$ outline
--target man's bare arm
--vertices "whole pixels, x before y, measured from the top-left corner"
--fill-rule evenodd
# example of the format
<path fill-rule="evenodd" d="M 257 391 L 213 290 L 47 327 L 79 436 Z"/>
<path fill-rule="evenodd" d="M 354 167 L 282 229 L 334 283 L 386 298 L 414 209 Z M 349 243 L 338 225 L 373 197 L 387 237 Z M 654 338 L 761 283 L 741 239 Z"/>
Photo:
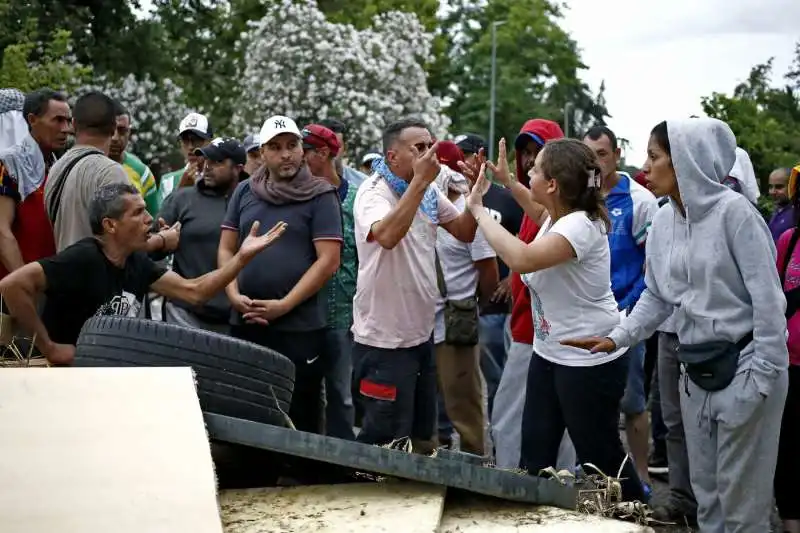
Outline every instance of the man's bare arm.
<path fill-rule="evenodd" d="M 396 205 L 384 218 L 373 224 L 370 230 L 370 236 L 385 249 L 393 249 L 403 238 L 410 228 L 428 185 L 420 180 L 412 179 L 408 188 Z"/>
<path fill-rule="evenodd" d="M 480 304 L 484 306 L 489 304 L 493 296 L 499 280 L 499 273 L 497 259 L 495 256 L 477 261 L 474 264 L 478 272 L 478 291 Z"/>
<path fill-rule="evenodd" d="M 235 255 L 223 265 L 217 269 L 202 276 L 188 280 L 171 271 L 166 273 L 151 285 L 152 290 L 170 299 L 178 299 L 194 305 L 199 305 L 206 302 L 232 282 L 248 262 L 282 235 L 286 228 L 286 224 L 280 221 L 271 229 L 262 235 L 258 235 L 260 223 L 256 221 L 251 228 L 250 232 Z"/>
<path fill-rule="evenodd" d="M 341 254 L 341 241 L 335 240 L 315 240 L 314 244 L 318 258 L 284 298 L 288 308 L 293 309 L 312 296 L 320 291 L 328 280 L 335 274 L 339 267 Z"/>
<path fill-rule="evenodd" d="M 53 344 L 45 327 L 39 316 L 36 307 L 37 298 L 46 288 L 47 282 L 43 267 L 37 262 L 33 262 L 16 269 L 0 281 L 0 291 L 11 314 L 25 330 L 36 335 L 35 345 L 46 356 L 51 350 Z"/>
<path fill-rule="evenodd" d="M 478 226 L 477 222 L 469 210 L 466 210 L 457 217 L 446 224 L 440 224 L 444 229 L 461 242 L 470 243 L 474 241 L 475 236 Z"/>
<path fill-rule="evenodd" d="M 13 198 L 6 196 L 0 196 L 0 261 L 7 271 L 11 272 L 22 267 L 24 263 L 17 240 L 12 231 L 12 225 L 14 221 L 16 213 L 16 203 Z"/>
<path fill-rule="evenodd" d="M 222 229 L 218 253 L 218 267 L 222 267 L 230 262 L 238 251 L 238 245 L 239 236 L 237 231 Z M 225 288 L 226 295 L 232 301 L 240 295 L 237 278 L 234 278 Z"/>

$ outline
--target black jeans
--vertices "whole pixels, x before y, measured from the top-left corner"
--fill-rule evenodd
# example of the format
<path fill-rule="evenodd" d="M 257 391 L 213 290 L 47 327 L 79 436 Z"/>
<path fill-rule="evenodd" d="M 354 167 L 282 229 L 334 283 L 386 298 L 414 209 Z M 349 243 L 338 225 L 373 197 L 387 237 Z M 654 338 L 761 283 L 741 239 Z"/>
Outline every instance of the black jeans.
<path fill-rule="evenodd" d="M 781 519 L 786 520 L 800 520 L 800 502 L 797 497 L 797 480 L 800 475 L 800 425 L 800 366 L 790 365 L 788 370 L 789 374 L 789 387 L 781 424 L 778 457 L 774 486 L 777 505 Z"/>
<path fill-rule="evenodd" d="M 369 444 L 385 444 L 402 437 L 409 437 L 426 445 L 434 442 L 434 433 L 436 426 L 437 376 L 432 342 L 408 348 L 384 349 L 353 343 L 353 358 L 356 363 L 354 381 L 358 386 L 358 398 L 363 410 L 362 428 L 357 440 Z"/>
<path fill-rule="evenodd" d="M 522 437 L 520 466 L 534 476 L 542 469 L 556 464 L 559 445 L 566 427 L 581 463 L 592 463 L 609 476 L 616 477 L 626 455 L 621 442 L 618 429 L 620 403 L 626 384 L 629 363 L 627 354 L 605 364 L 588 367 L 571 367 L 548 362 L 534 351 L 528 371 L 527 390 L 522 423 Z M 629 457 L 621 474 L 623 499 L 644 501 L 643 486 Z"/>
<path fill-rule="evenodd" d="M 231 326 L 231 336 L 272 349 L 290 359 L 295 365 L 295 382 L 289 416 L 298 430 L 314 433 L 321 433 L 322 418 L 322 382 L 324 370 L 324 363 L 321 356 L 325 339 L 325 329 L 298 332 L 275 330 L 268 326 L 246 324 Z"/>

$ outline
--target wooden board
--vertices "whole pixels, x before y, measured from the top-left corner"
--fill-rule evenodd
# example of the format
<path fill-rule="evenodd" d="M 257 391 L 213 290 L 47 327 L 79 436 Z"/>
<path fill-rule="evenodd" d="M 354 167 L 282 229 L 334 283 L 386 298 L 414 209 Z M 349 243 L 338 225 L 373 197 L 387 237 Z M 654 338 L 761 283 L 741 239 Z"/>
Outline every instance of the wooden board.
<path fill-rule="evenodd" d="M 222 529 L 216 502 L 216 489 L 210 450 L 190 368 L 11 368 L 0 370 L 0 525 L 2 533 L 181 533 L 220 533 Z"/>
<path fill-rule="evenodd" d="M 572 511 L 546 506 L 534 506 L 485 498 L 450 498 L 446 503 L 441 522 L 439 533 L 575 533 L 653 533 L 651 528 L 625 522 L 585 515 Z"/>
<path fill-rule="evenodd" d="M 435 533 L 438 529 L 444 501 L 445 487 L 407 482 L 388 482 L 384 483 L 367 483 L 220 491 L 219 500 L 225 533 L 378 533 L 382 532 L 425 533 Z"/>

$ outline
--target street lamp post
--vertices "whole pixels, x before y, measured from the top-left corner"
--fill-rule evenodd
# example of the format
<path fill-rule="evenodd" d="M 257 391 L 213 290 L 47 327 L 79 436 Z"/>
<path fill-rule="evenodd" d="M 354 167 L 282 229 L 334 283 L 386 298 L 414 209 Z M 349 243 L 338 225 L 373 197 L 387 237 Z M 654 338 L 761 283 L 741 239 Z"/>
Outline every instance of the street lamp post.
<path fill-rule="evenodd" d="M 496 99 L 496 70 L 497 40 L 496 35 L 498 27 L 506 23 L 508 21 L 496 21 L 492 23 L 492 44 L 491 67 L 490 111 L 489 153 L 489 159 L 494 162 L 495 136 L 495 121 Z"/>
<path fill-rule="evenodd" d="M 567 102 L 564 107 L 564 133 L 565 137 L 569 138 L 570 134 L 569 135 L 570 123 L 570 111 L 574 108 L 574 104 L 571 102 Z"/>

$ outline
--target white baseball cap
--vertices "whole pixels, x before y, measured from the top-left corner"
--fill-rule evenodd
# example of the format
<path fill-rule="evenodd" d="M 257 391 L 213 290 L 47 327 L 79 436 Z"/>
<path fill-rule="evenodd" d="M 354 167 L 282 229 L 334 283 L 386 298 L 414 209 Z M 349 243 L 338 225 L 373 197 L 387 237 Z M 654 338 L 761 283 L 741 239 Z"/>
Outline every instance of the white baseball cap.
<path fill-rule="evenodd" d="M 267 144 L 271 140 L 278 135 L 285 133 L 290 133 L 302 139 L 302 135 L 295 121 L 285 116 L 277 115 L 269 118 L 263 124 L 258 136 L 261 145 Z"/>
<path fill-rule="evenodd" d="M 186 132 L 191 132 L 205 139 L 211 139 L 214 134 L 207 116 L 194 112 L 188 114 L 180 123 L 178 136 L 179 136 Z"/>

